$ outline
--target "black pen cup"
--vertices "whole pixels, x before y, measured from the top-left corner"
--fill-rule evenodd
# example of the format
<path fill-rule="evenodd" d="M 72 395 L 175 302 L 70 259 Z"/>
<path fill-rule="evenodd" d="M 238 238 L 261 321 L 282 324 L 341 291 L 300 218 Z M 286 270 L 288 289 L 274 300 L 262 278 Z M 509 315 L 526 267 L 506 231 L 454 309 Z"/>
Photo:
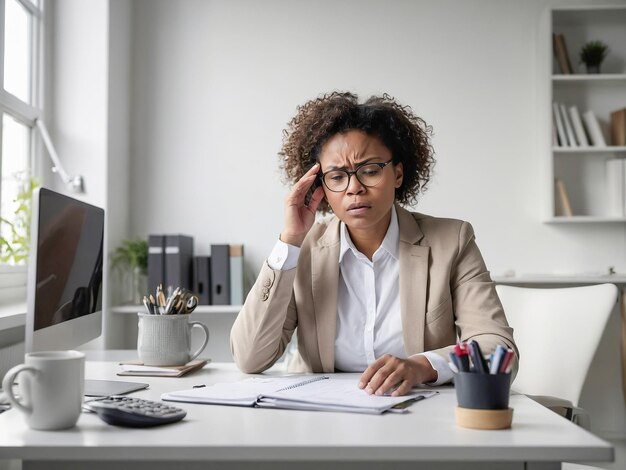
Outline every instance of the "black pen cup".
<path fill-rule="evenodd" d="M 460 372 L 455 375 L 455 387 L 458 405 L 456 412 L 457 424 L 464 427 L 479 429 L 502 429 L 511 427 L 513 410 L 509 408 L 509 400 L 511 381 L 511 374 L 486 374 L 471 372 Z"/>
<path fill-rule="evenodd" d="M 504 409 L 508 408 L 509 400 L 511 374 L 487 374 L 468 372 L 461 372 L 455 375 L 455 386 L 458 404 L 460 407 L 474 409 Z"/>

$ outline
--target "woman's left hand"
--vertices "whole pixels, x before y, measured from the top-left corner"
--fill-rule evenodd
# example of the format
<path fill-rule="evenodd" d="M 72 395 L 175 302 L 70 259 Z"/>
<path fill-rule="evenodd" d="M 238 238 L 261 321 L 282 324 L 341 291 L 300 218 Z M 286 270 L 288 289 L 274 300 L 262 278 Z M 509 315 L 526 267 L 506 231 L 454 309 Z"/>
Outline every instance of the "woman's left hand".
<path fill-rule="evenodd" d="M 360 378 L 358 386 L 370 394 L 382 395 L 390 393 L 393 396 L 401 396 L 407 394 L 411 389 L 414 386 L 427 382 L 435 381 L 438 375 L 426 357 L 422 355 L 418 355 L 407 359 L 402 359 L 389 354 L 385 354 L 372 363 L 364 372 Z"/>

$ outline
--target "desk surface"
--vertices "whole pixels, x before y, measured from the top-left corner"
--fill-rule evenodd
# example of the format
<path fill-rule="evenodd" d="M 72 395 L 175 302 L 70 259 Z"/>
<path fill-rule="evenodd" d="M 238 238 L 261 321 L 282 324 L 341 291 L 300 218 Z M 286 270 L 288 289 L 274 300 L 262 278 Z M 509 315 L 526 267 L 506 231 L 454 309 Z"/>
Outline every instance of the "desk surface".
<path fill-rule="evenodd" d="M 453 388 L 443 387 L 437 396 L 414 404 L 408 413 L 377 416 L 344 413 L 277 410 L 190 404 L 178 404 L 189 412 L 182 422 L 150 429 L 125 429 L 107 425 L 91 414 L 82 414 L 75 428 L 66 431 L 46 432 L 28 429 L 21 414 L 14 409 L 0 415 L 0 458 L 15 458 L 29 460 L 92 460 L 119 461 L 123 460 L 226 461 L 411 461 L 415 462 L 470 461 L 612 461 L 614 449 L 607 443 L 551 412 L 524 396 L 511 396 L 511 405 L 515 410 L 512 430 L 480 431 L 461 428 L 455 425 L 454 410 L 456 399 Z M 135 378 L 150 383 L 150 388 L 134 395 L 158 400 L 162 392 L 188 388 L 194 385 L 239 380 L 247 376 L 237 371 L 233 364 L 215 363 L 184 378 Z M 116 363 L 87 361 L 86 377 L 93 379 L 111 379 L 119 369 Z"/>

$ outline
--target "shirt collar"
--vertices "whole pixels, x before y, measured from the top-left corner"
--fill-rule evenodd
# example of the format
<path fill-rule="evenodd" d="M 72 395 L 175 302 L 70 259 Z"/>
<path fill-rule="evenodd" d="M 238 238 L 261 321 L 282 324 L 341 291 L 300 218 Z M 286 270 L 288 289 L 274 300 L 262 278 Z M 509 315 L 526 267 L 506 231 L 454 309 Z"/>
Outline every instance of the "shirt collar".
<path fill-rule="evenodd" d="M 396 260 L 398 260 L 399 254 L 399 228 L 395 206 L 396 205 L 392 205 L 391 210 L 391 218 L 389 226 L 385 236 L 380 246 L 377 251 L 378 252 L 381 248 L 391 255 Z M 340 240 L 339 263 L 341 263 L 345 254 L 348 250 L 352 251 L 355 257 L 364 256 L 354 245 L 350 237 L 345 223 L 341 222 L 340 229 Z"/>

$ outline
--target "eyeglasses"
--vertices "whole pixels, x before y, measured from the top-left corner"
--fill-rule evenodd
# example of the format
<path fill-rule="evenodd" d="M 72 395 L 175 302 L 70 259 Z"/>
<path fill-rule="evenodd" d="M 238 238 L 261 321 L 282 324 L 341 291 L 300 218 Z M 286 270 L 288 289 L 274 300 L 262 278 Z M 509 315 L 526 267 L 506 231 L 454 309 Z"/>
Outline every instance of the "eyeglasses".
<path fill-rule="evenodd" d="M 350 171 L 343 169 L 335 169 L 321 174 L 321 178 L 326 188 L 333 192 L 343 192 L 348 188 L 351 176 L 355 175 L 357 179 L 363 186 L 370 187 L 376 186 L 382 179 L 384 167 L 391 163 L 392 160 L 382 163 L 365 163 L 357 166 L 354 171 Z"/>

